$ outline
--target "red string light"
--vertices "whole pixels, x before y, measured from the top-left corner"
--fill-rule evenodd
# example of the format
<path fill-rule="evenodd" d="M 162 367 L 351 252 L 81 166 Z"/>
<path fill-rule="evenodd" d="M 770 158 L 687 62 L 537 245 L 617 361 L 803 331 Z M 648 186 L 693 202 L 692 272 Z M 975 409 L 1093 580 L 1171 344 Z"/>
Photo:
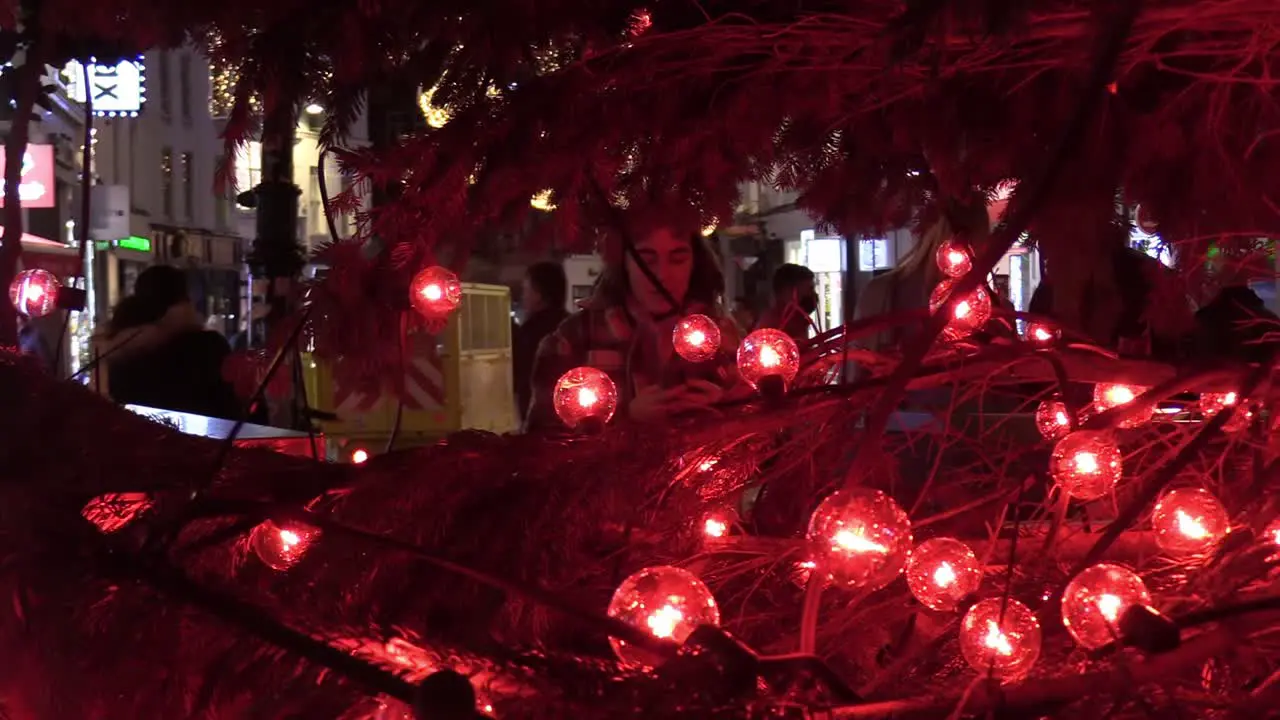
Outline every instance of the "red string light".
<path fill-rule="evenodd" d="M 413 279 L 410 289 L 410 301 L 415 310 L 428 320 L 445 320 L 458 308 L 462 301 L 462 291 L 461 284 L 456 274 L 446 268 L 439 266 L 431 266 L 420 271 Z"/>
<path fill-rule="evenodd" d="M 951 316 L 943 333 L 944 337 L 951 340 L 961 339 L 983 328 L 990 318 L 992 310 L 991 298 L 985 287 L 979 286 L 951 306 Z M 954 286 L 955 280 L 944 280 L 937 285 L 930 296 L 930 311 L 936 313 L 948 300 Z"/>
<path fill-rule="evenodd" d="M 853 587 L 872 589 L 882 587 L 892 581 L 906 564 L 912 545 L 911 525 L 907 515 L 895 501 L 883 492 L 861 488 L 837 491 L 822 501 L 812 515 L 807 534 L 819 565 L 834 581 Z"/>
<path fill-rule="evenodd" d="M 1059 400 L 1054 399 L 1043 401 L 1039 404 L 1035 413 L 1035 420 L 1037 428 L 1044 438 L 1050 440 L 1057 440 L 1062 438 L 1070 431 L 1072 426 L 1069 411 L 1064 403 Z"/>
<path fill-rule="evenodd" d="M 1118 446 L 1110 434 L 1105 432 L 1083 430 L 1070 433 L 1056 444 L 1050 460 L 1050 475 L 1067 494 L 1074 498 L 1082 500 L 1091 500 L 1110 494 L 1120 479 L 1123 471 L 1122 457 Z"/>
<path fill-rule="evenodd" d="M 1040 655 L 1042 634 L 1039 622 L 1034 613 L 1019 601 L 1013 599 L 991 598 L 975 604 L 964 616 L 959 635 L 961 653 L 970 666 L 982 674 L 990 673 L 996 679 L 1016 679 L 1028 674 Z"/>
<path fill-rule="evenodd" d="M 1229 532 L 1230 524 L 1228 513 L 1218 498 L 1208 491 L 1200 488 L 1184 488 L 1171 491 L 1163 496 L 1154 509 L 1152 516 L 1152 524 L 1157 544 L 1168 553 L 1177 556 L 1205 553 L 1213 549 Z"/>
<path fill-rule="evenodd" d="M 1068 631 L 1079 645 L 1088 649 L 1098 648 L 1117 639 L 1119 635 L 1117 625 L 1129 607 L 1135 605 L 1150 606 L 1151 596 L 1141 578 L 1131 570 L 1119 565 L 1103 563 L 1086 569 L 1073 578 L 1064 591 L 1061 604 L 1063 622 Z"/>
<path fill-rule="evenodd" d="M 567 371 L 558 381 L 553 392 L 553 406 L 558 417 L 571 429 L 578 428 L 585 420 L 594 419 L 605 424 L 612 418 L 617 408 L 618 398 L 616 385 L 606 373 L 593 367 L 583 366 Z"/>
<path fill-rule="evenodd" d="M 676 353 L 686 360 L 692 362 L 702 362 L 714 358 L 719 350 L 721 339 L 721 332 L 718 324 L 706 315 L 692 314 L 680 319 L 673 331 L 673 347 Z"/>
<path fill-rule="evenodd" d="M 952 538 L 935 538 L 922 543 L 912 551 L 905 572 L 908 587 L 917 600 L 930 609 L 941 611 L 954 610 L 960 602 L 978 590 L 983 576 L 983 569 L 976 556 L 967 544 Z"/>
<path fill-rule="evenodd" d="M 30 269 L 19 272 L 9 286 L 9 298 L 18 312 L 33 318 L 45 317 L 56 309 L 57 297 L 61 284 L 55 275 L 43 269 Z"/>
<path fill-rule="evenodd" d="M 265 521 L 254 528 L 249 539 L 250 546 L 259 559 L 267 566 L 278 571 L 286 570 L 298 563 L 321 533 L 318 529 L 295 523 L 279 525 L 272 521 Z"/>
<path fill-rule="evenodd" d="M 651 634 L 657 638 L 682 643 L 700 625 L 720 625 L 720 614 L 714 596 L 698 577 L 683 569 L 669 566 L 659 566 L 642 570 L 626 578 L 615 592 L 608 607 L 608 615 Z M 640 650 L 622 640 L 611 638 L 613 650 L 625 664 L 641 667 L 652 667 L 659 664 L 659 660 L 646 651 Z"/>
<path fill-rule="evenodd" d="M 780 330 L 766 328 L 753 331 L 742 341 L 737 353 L 737 366 L 742 377 L 753 387 L 759 387 L 760 382 L 766 377 L 781 377 L 786 384 L 793 381 L 799 369 L 799 352 L 795 341 Z"/>

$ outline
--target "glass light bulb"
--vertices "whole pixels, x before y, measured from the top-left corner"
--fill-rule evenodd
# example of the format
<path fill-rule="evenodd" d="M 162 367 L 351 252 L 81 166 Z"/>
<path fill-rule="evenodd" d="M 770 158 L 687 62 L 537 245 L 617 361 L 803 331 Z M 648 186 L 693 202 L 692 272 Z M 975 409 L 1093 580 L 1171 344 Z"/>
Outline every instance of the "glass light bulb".
<path fill-rule="evenodd" d="M 1105 432 L 1080 430 L 1070 433 L 1056 443 L 1050 461 L 1050 475 L 1066 493 L 1079 500 L 1091 500 L 1099 498 L 1112 492 L 1123 474 L 1122 458 L 1119 448 L 1110 434 Z"/>
<path fill-rule="evenodd" d="M 942 611 L 954 610 L 960 602 L 978 590 L 983 576 L 983 570 L 975 554 L 964 542 L 950 538 L 935 538 L 922 543 L 913 550 L 906 566 L 905 575 L 908 586 L 914 597 L 930 609 Z"/>
<path fill-rule="evenodd" d="M 1133 404 L 1149 387 L 1120 384 L 1102 383 L 1095 385 L 1093 398 L 1095 410 L 1100 413 L 1118 407 Z M 1118 425 L 1123 428 L 1131 428 L 1138 427 L 1149 421 L 1156 409 L 1154 404 L 1148 404 L 1136 411 Z"/>
<path fill-rule="evenodd" d="M 608 615 L 646 631 L 655 637 L 681 643 L 700 625 L 720 625 L 720 615 L 715 599 L 708 588 L 693 574 L 680 568 L 665 566 L 644 569 L 631 575 L 622 582 L 614 594 L 608 608 Z M 624 664 L 643 667 L 653 667 L 661 663 L 659 658 L 622 640 L 611 638 L 613 649 Z"/>
<path fill-rule="evenodd" d="M 693 314 L 684 317 L 678 322 L 673 330 L 673 347 L 677 354 L 689 362 L 703 362 L 714 358 L 719 352 L 721 340 L 721 332 L 718 324 L 707 315 Z"/>
<path fill-rule="evenodd" d="M 1068 631 L 1079 645 L 1090 650 L 1106 645 L 1119 637 L 1118 622 L 1129 607 L 1135 605 L 1149 606 L 1152 598 L 1141 578 L 1129 569 L 1119 565 L 1105 563 L 1092 566 L 1078 574 L 1066 587 L 1061 602 L 1063 622 Z"/>
<path fill-rule="evenodd" d="M 410 301 L 415 310 L 428 320 L 443 320 L 456 311 L 462 301 L 462 288 L 458 277 L 451 271 L 441 266 L 431 266 L 424 269 L 414 276 L 410 289 Z"/>
<path fill-rule="evenodd" d="M 990 672 L 995 679 L 1016 679 L 1028 674 L 1040 655 L 1042 633 L 1038 619 L 1026 606 L 1014 599 L 991 598 L 976 603 L 966 614 L 961 624 L 960 639 L 961 653 L 970 666 L 983 675 Z"/>
<path fill-rule="evenodd" d="M 1154 509 L 1152 516 L 1152 523 L 1158 545 L 1167 552 L 1174 555 L 1186 555 L 1204 553 L 1213 549 L 1229 532 L 1230 522 L 1226 509 L 1212 493 L 1200 488 L 1184 488 L 1170 491 L 1161 498 Z"/>
<path fill-rule="evenodd" d="M 833 581 L 854 587 L 876 589 L 890 583 L 906 564 L 912 545 L 911 525 L 907 515 L 895 501 L 883 492 L 863 488 L 837 491 L 822 501 L 811 517 L 807 534 L 819 565 Z"/>
<path fill-rule="evenodd" d="M 568 371 L 558 380 L 553 391 L 553 406 L 558 417 L 571 429 L 576 428 L 588 419 L 593 418 L 607 424 L 617 410 L 618 398 L 616 386 L 613 381 L 605 372 L 593 367 L 583 366 Z"/>

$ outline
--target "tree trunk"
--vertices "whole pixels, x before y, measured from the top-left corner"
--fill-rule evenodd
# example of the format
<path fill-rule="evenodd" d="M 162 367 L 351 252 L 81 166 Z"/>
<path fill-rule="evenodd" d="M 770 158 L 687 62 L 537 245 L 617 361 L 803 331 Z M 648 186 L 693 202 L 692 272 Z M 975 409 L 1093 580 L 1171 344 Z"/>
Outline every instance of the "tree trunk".
<path fill-rule="evenodd" d="M 16 106 L 13 112 L 8 135 L 5 141 L 5 151 L 3 235 L 0 239 L 0 292 L 4 296 L 0 306 L 0 345 L 17 346 L 17 309 L 8 300 L 8 289 L 16 274 L 21 251 L 21 240 L 24 230 L 19 190 L 24 156 L 28 142 L 30 121 L 37 96 L 40 91 L 40 81 L 43 69 L 42 44 L 38 39 L 28 49 L 23 63 L 15 69 Z"/>

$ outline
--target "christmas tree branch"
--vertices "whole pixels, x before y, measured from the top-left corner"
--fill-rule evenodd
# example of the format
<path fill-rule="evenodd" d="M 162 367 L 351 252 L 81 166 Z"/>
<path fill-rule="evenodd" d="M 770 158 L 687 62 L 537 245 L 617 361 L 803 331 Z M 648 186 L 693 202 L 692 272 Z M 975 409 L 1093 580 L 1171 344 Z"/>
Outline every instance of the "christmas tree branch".
<path fill-rule="evenodd" d="M 992 688 L 986 693 L 977 692 L 970 695 L 964 709 L 968 715 L 997 712 L 1034 713 L 1036 708 L 1073 702 L 1081 698 L 1102 695 L 1125 695 L 1144 684 L 1164 682 L 1205 661 L 1229 651 L 1239 640 L 1239 635 L 1232 628 L 1224 626 L 1202 634 L 1185 643 L 1178 649 L 1151 659 L 1122 663 L 1106 671 L 1070 675 L 1029 681 L 1006 688 Z M 859 718 L 934 718 L 947 714 L 962 701 L 962 696 L 927 697 L 871 703 L 834 708 L 829 716 L 837 720 L 853 720 Z"/>
<path fill-rule="evenodd" d="M 1074 576 L 1100 560 L 1113 543 L 1132 526 L 1161 493 L 1221 430 L 1242 404 L 1227 407 L 1213 416 L 1195 436 L 1185 444 L 1169 462 L 1161 468 L 1145 483 L 1139 496 L 1133 499 L 1107 528 L 1091 549 L 1074 567 L 1069 575 Z M 1262 382 L 1270 376 L 1271 366 L 1270 362 L 1254 367 L 1243 380 L 1238 392 L 1241 398 L 1249 398 Z M 1054 607 L 1066 587 L 1060 587 L 1045 607 Z"/>
<path fill-rule="evenodd" d="M 882 395 L 868 416 L 865 434 L 856 451 L 853 468 L 846 478 L 846 485 L 852 487 L 859 482 L 860 474 L 856 469 L 863 466 L 869 453 L 873 453 L 890 417 L 934 342 L 949 320 L 952 307 L 960 299 L 981 285 L 991 270 L 1026 229 L 1040 205 L 1046 198 L 1074 147 L 1080 143 L 1088 120 L 1100 103 L 1118 58 L 1140 7 L 1140 0 L 1130 0 L 1124 3 L 1100 39 L 1093 67 L 1086 82 L 1084 95 L 1056 141 L 1041 172 L 1020 186 L 1011 205 L 1009 216 L 976 259 L 970 272 L 958 280 L 947 302 L 934 313 L 922 331 L 908 345 L 901 363 L 890 378 Z"/>

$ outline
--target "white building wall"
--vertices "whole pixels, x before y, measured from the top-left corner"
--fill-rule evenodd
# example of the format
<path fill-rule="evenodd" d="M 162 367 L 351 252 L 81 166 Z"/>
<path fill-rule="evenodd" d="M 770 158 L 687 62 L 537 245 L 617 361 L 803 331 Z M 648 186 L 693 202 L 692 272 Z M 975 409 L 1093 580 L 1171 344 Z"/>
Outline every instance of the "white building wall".
<path fill-rule="evenodd" d="M 215 176 L 225 149 L 209 110 L 210 82 L 208 61 L 194 48 L 154 50 L 145 53 L 147 93 L 146 106 L 137 118 L 97 118 L 96 170 L 102 183 L 129 187 L 132 210 L 131 231 L 136 235 L 151 237 L 151 223 L 223 233 L 231 232 L 228 195 L 215 192 Z"/>
<path fill-rule="evenodd" d="M 320 148 L 318 126 L 323 119 L 323 113 L 304 113 L 297 128 L 293 155 L 294 183 L 302 190 L 298 200 L 298 238 L 309 255 L 330 239 L 324 214 L 322 198 L 317 180 L 317 169 L 320 164 Z M 235 181 L 238 192 L 251 189 L 261 180 L 261 145 L 255 141 L 246 144 L 235 158 Z M 331 154 L 325 157 L 325 187 L 332 200 L 346 187 L 336 158 Z M 233 210 L 236 226 L 241 237 L 252 238 L 256 236 L 254 210 L 237 207 Z M 367 118 L 363 113 L 354 124 L 347 142 L 352 148 L 368 144 Z M 351 237 L 355 231 L 355 216 L 335 216 L 335 228 L 340 238 Z M 368 207 L 367 196 L 362 207 Z"/>

